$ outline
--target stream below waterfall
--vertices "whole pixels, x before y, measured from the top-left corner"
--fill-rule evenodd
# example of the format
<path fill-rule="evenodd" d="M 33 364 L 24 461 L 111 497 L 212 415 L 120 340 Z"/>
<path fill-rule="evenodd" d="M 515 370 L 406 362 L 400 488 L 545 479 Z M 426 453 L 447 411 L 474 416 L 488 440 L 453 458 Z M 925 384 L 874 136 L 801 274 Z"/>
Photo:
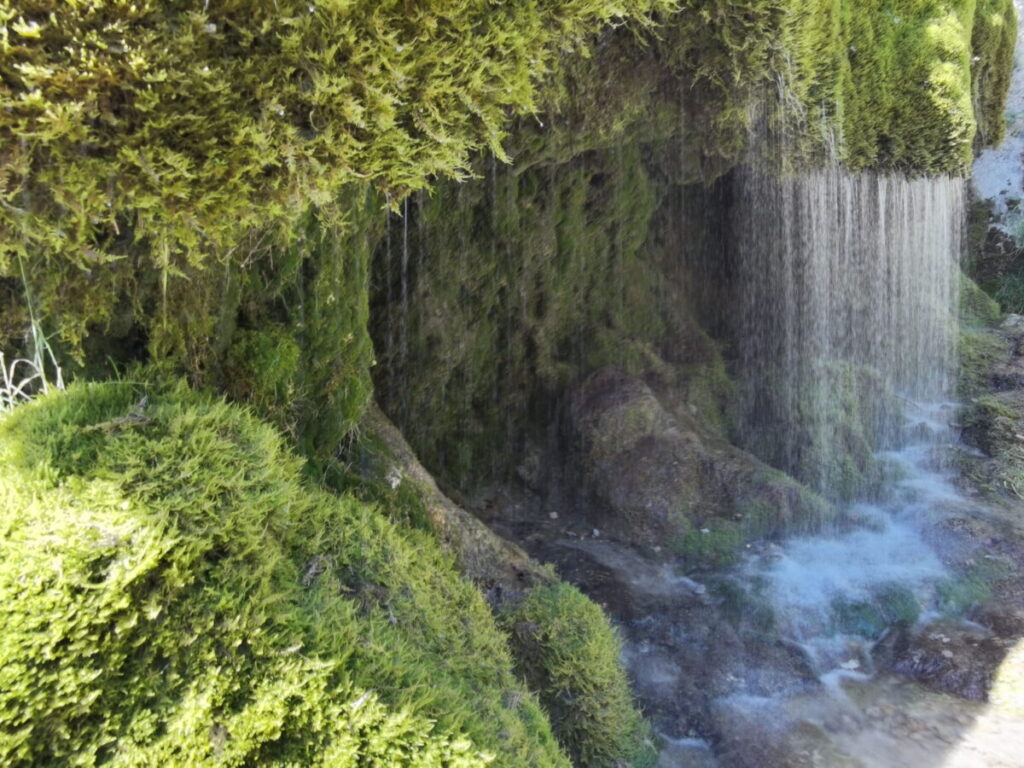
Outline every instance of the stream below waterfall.
<path fill-rule="evenodd" d="M 661 766 L 858 766 L 884 768 L 942 766 L 1019 766 L 1024 764 L 1024 737 L 1016 720 L 984 717 L 984 704 L 926 689 L 891 672 L 914 661 L 916 650 L 888 647 L 907 643 L 915 628 L 954 626 L 983 637 L 990 633 L 957 613 L 948 596 L 958 577 L 945 565 L 967 557 L 970 544 L 950 533 L 948 522 L 977 512 L 975 503 L 958 490 L 945 460 L 953 449 L 949 427 L 956 406 L 943 403 L 911 408 L 907 425 L 918 438 L 879 457 L 893 468 L 895 478 L 879 500 L 849 504 L 836 531 L 749 548 L 738 567 L 714 577 L 709 593 L 721 601 L 731 600 L 762 616 L 763 626 L 740 628 L 736 656 L 727 660 L 727 671 L 713 679 L 705 705 L 716 748 L 697 736 L 666 735 Z M 626 652 L 640 687 L 648 691 L 667 681 L 665 662 L 655 661 L 666 649 L 646 639 L 652 625 L 671 618 L 649 615 L 632 626 L 644 628 Z M 964 647 L 939 634 L 941 659 L 966 652 Z M 714 656 L 713 637 L 704 637 L 701 652 Z M 662 633 L 673 634 L 673 627 L 661 627 Z"/>
<path fill-rule="evenodd" d="M 960 564 L 986 558 L 984 543 L 965 531 L 963 521 L 990 513 L 958 486 L 952 459 L 962 450 L 949 427 L 956 405 L 943 403 L 910 407 L 905 432 L 915 438 L 878 456 L 889 465 L 891 480 L 876 500 L 848 504 L 829 532 L 749 545 L 739 563 L 728 570 L 681 576 L 669 565 L 654 565 L 630 548 L 598 538 L 561 540 L 563 570 L 574 571 L 568 550 L 583 555 L 588 564 L 572 575 L 619 617 L 626 642 L 625 657 L 641 700 L 663 740 L 660 768 L 839 768 L 1018 768 L 1024 764 L 1024 736 L 1019 718 L 991 709 L 976 665 L 989 671 L 1007 652 L 1005 640 L 969 618 L 959 597 L 966 584 Z M 595 567 L 614 576 L 593 578 Z"/>

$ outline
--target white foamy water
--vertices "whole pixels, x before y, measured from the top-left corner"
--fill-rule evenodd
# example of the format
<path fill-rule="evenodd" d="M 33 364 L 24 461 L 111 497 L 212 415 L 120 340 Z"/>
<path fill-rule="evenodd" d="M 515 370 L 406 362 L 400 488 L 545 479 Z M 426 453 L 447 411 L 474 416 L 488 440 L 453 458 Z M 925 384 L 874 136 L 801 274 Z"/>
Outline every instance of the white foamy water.
<path fill-rule="evenodd" d="M 838 536 L 799 539 L 787 543 L 782 557 L 767 574 L 775 607 L 782 613 L 791 617 L 805 611 L 828 614 L 833 599 L 842 598 L 851 601 L 869 600 L 877 588 L 891 584 L 914 585 L 944 575 L 942 564 L 911 524 L 878 516 L 879 526 Z"/>
<path fill-rule="evenodd" d="M 870 645 L 889 624 L 931 611 L 935 585 L 951 575 L 928 541 L 939 519 L 970 504 L 956 489 L 938 457 L 953 437 L 941 416 L 949 410 L 949 403 L 914 405 L 905 422 L 919 438 L 898 451 L 887 451 L 879 455 L 896 469 L 897 479 L 891 483 L 881 501 L 849 504 L 844 513 L 846 524 L 838 533 L 789 539 L 765 557 L 752 558 L 745 567 L 746 576 L 763 584 L 764 595 L 774 611 L 781 636 L 803 647 L 819 675 L 871 672 Z"/>

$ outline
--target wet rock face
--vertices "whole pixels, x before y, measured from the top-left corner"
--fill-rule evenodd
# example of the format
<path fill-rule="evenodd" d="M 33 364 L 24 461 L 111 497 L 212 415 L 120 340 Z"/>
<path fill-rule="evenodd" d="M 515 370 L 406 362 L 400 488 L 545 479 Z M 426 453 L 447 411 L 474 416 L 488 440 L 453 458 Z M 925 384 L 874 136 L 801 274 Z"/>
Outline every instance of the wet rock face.
<path fill-rule="evenodd" d="M 894 638 L 890 668 L 895 672 L 905 675 L 930 688 L 952 694 L 964 699 L 980 701 L 986 700 L 994 677 L 1008 650 L 1007 642 L 980 625 L 938 620 Z"/>
<path fill-rule="evenodd" d="M 1021 269 L 1024 253 L 1018 248 L 1011 235 L 998 226 L 991 225 L 990 221 L 982 243 L 974 252 L 975 262 L 972 272 L 975 279 L 980 285 L 987 287 L 997 286 L 1008 277 Z"/>
<path fill-rule="evenodd" d="M 589 377 L 573 394 L 571 405 L 572 422 L 581 452 L 582 473 L 588 488 L 603 511 L 601 522 L 610 533 L 625 540 L 654 545 L 666 542 L 679 533 L 680 515 L 687 516 L 697 499 L 698 462 L 704 448 L 694 433 L 684 433 L 644 382 L 619 370 L 606 368 Z"/>
<path fill-rule="evenodd" d="M 672 413 L 644 381 L 616 369 L 606 367 L 589 377 L 572 393 L 570 413 L 581 485 L 595 526 L 622 541 L 651 546 L 665 546 L 694 558 L 721 562 L 746 541 L 788 530 L 813 528 L 825 514 L 825 503 L 796 482 L 728 443 L 683 413 Z"/>

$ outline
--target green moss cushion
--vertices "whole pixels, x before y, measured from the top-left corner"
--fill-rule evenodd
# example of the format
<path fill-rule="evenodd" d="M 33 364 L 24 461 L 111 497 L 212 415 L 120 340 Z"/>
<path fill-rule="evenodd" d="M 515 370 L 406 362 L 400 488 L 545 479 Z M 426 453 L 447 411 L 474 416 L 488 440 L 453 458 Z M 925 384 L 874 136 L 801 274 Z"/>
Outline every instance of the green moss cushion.
<path fill-rule="evenodd" d="M 0 763 L 12 766 L 49 765 L 473 766 L 568 766 L 537 703 L 513 678 L 507 647 L 478 591 L 460 579 L 428 534 L 397 529 L 380 510 L 306 487 L 299 479 L 300 463 L 275 431 L 238 408 L 182 390 L 152 392 L 147 401 L 131 383 L 82 385 L 25 406 L 0 420 Z"/>

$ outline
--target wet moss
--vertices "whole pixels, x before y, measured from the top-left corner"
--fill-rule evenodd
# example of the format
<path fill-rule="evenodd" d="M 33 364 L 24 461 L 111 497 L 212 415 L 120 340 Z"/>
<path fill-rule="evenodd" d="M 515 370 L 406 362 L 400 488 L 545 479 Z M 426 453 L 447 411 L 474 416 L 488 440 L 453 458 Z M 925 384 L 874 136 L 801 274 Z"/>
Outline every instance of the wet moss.
<path fill-rule="evenodd" d="M 975 282 L 965 275 L 961 274 L 959 297 L 960 304 L 959 311 L 961 326 L 972 328 L 992 326 L 999 320 L 1002 315 L 999 303 L 987 293 L 978 286 Z"/>
<path fill-rule="evenodd" d="M 787 468 L 795 479 L 831 499 L 847 500 L 871 493 L 879 481 L 881 471 L 875 453 L 892 438 L 892 427 L 901 408 L 897 396 L 877 372 L 870 367 L 846 362 L 815 362 L 811 364 L 812 374 L 807 376 L 808 385 L 794 404 L 796 431 L 780 440 L 771 425 L 757 427 L 740 436 L 746 448 L 772 466 Z"/>
<path fill-rule="evenodd" d="M 911 589 L 895 584 L 880 587 L 866 600 L 837 599 L 831 603 L 833 632 L 856 635 L 870 639 L 876 639 L 888 628 L 896 626 L 906 628 L 914 625 L 920 617 L 923 608 L 920 601 Z"/>
<path fill-rule="evenodd" d="M 690 516 L 680 519 L 680 531 L 669 545 L 673 550 L 684 557 L 688 565 L 697 568 L 716 568 L 725 567 L 735 563 L 744 545 L 749 539 L 738 522 L 727 520 L 709 520 L 703 527 L 692 522 Z"/>
<path fill-rule="evenodd" d="M 992 560 L 984 559 L 961 569 L 957 575 L 939 583 L 936 588 L 936 598 L 938 609 L 948 616 L 959 618 L 991 599 L 994 585 L 1009 574 L 1005 564 Z"/>
<path fill-rule="evenodd" d="M 380 362 L 375 378 L 384 409 L 395 419 L 426 464 L 449 481 L 504 474 L 527 437 L 543 433 L 563 391 L 597 368 L 611 364 L 643 375 L 668 369 L 658 356 L 659 343 L 690 332 L 684 308 L 672 303 L 659 265 L 642 251 L 658 197 L 637 145 L 612 151 L 589 153 L 565 165 L 530 169 L 518 175 L 494 165 L 479 182 L 441 187 L 433 197 L 418 197 L 407 207 L 407 218 L 391 220 L 390 236 L 376 258 L 374 333 Z"/>
<path fill-rule="evenodd" d="M 1006 343 L 997 336 L 984 330 L 972 330 L 961 328 L 958 339 L 958 353 L 959 363 L 957 385 L 957 394 L 963 400 L 969 400 L 979 396 L 988 391 L 994 365 L 1003 359 L 1007 354 Z"/>

